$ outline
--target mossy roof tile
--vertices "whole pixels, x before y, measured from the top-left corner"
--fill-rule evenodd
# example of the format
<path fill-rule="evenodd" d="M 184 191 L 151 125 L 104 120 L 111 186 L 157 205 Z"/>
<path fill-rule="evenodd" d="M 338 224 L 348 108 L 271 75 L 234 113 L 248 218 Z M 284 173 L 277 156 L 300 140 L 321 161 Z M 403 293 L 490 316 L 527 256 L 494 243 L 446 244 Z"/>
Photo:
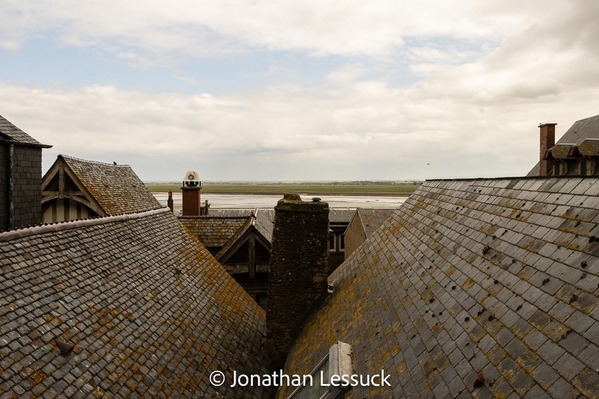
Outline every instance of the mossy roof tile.
<path fill-rule="evenodd" d="M 352 344 L 354 371 L 359 374 L 375 374 L 383 368 L 391 375 L 392 386 L 382 390 L 355 386 L 345 394 L 347 398 L 390 395 L 393 391 L 435 397 L 492 395 L 521 397 L 538 393 L 587 395 L 596 373 L 592 361 L 578 345 L 597 351 L 595 341 L 599 334 L 597 284 L 593 284 L 599 276 L 599 245 L 595 243 L 598 227 L 593 202 L 588 192 L 599 184 L 598 178 L 515 178 L 511 179 L 480 179 L 426 182 L 342 265 L 328 279 L 335 290 L 306 324 L 287 361 L 285 372 L 302 374 L 310 371 L 324 351 L 338 340 Z M 389 369 L 388 358 L 399 359 L 405 366 Z M 479 371 L 485 375 L 485 384 L 474 385 Z M 443 354 L 433 368 L 430 364 L 439 354 Z M 439 375 L 453 376 L 451 380 L 439 379 Z M 279 398 L 290 392 L 282 388 Z M 551 382 L 545 378 L 550 372 L 554 377 Z"/>
<path fill-rule="evenodd" d="M 88 397 L 93 395 L 128 396 L 213 397 L 219 394 L 225 397 L 268 397 L 269 392 L 249 387 L 243 391 L 211 387 L 207 379 L 212 371 L 255 373 L 268 373 L 268 360 L 262 349 L 265 318 L 263 311 L 166 208 L 142 213 L 91 220 L 88 224 L 64 223 L 61 231 L 55 233 L 48 227 L 22 230 L 21 238 L 0 234 L 0 259 L 12 253 L 22 253 L 21 248 L 29 243 L 28 257 L 2 266 L 0 285 L 3 300 L 0 304 L 6 311 L 0 324 L 0 354 L 3 393 L 30 396 Z M 63 356 L 58 347 L 58 340 L 73 345 L 72 351 Z"/>

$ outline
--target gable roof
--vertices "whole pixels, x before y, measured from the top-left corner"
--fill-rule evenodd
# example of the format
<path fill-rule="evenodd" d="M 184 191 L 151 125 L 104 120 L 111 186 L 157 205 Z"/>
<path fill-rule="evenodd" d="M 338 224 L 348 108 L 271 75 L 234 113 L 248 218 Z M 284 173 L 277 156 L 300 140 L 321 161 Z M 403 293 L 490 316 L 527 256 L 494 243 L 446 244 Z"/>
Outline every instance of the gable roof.
<path fill-rule="evenodd" d="M 224 246 L 248 221 L 249 217 L 244 216 L 238 217 L 222 217 L 204 216 L 192 217 L 180 216 L 179 220 L 204 246 L 212 248 Z"/>
<path fill-rule="evenodd" d="M 475 180 L 427 181 L 328 278 L 334 289 L 318 312 L 307 321 L 287 360 L 285 373 L 307 374 L 338 340 L 352 344 L 354 373 L 372 375 L 384 370 L 390 377 L 391 388 L 352 387 L 345 397 L 421 397 L 496 396 L 542 397 L 546 391 L 552 397 L 597 396 L 599 360 L 599 178 L 526 178 Z M 290 390 L 282 389 L 278 397 L 284 397 Z"/>
<path fill-rule="evenodd" d="M 272 233 L 274 226 L 274 209 L 217 209 L 210 211 L 210 216 L 188 217 L 179 217 L 180 222 L 187 228 L 207 247 L 215 248 L 220 246 L 219 255 L 225 252 L 249 229 L 254 228 L 266 241 L 269 245 L 272 239 Z"/>
<path fill-rule="evenodd" d="M 3 117 L 0 115 L 0 139 L 4 139 L 15 143 L 16 144 L 38 147 L 43 148 L 50 148 L 53 146 L 43 144 L 39 142 L 33 138 Z"/>
<path fill-rule="evenodd" d="M 235 249 L 246 240 L 251 232 L 254 232 L 256 237 L 269 252 L 272 241 L 272 235 L 274 227 L 274 209 L 270 210 L 262 209 L 256 209 L 251 212 L 251 216 L 247 220 L 241 227 L 222 247 L 215 255 L 215 258 L 221 262 L 226 261 L 230 255 L 238 249 Z"/>
<path fill-rule="evenodd" d="M 599 139 L 599 115 L 576 121 L 556 143 L 556 146 L 566 147 L 569 149 L 574 146 L 578 146 L 588 139 Z M 538 176 L 540 172 L 540 165 L 538 161 L 535 166 L 529 171 L 528 176 Z"/>
<path fill-rule="evenodd" d="M 370 236 L 377 229 L 381 226 L 383 222 L 389 218 L 397 209 L 375 209 L 357 208 L 356 213 L 356 217 L 359 217 L 363 226 L 365 231 L 366 237 Z"/>
<path fill-rule="evenodd" d="M 355 209 L 339 209 L 331 208 L 329 212 L 329 219 L 330 223 L 334 224 L 338 224 L 349 223 L 353 217 L 355 213 Z"/>
<path fill-rule="evenodd" d="M 135 173 L 129 165 L 117 165 L 85 160 L 60 154 L 55 162 L 42 179 L 42 189 L 45 193 L 51 181 L 58 178 L 60 167 L 64 168 L 69 177 L 86 198 L 86 203 L 93 207 L 100 216 L 110 216 L 133 213 L 162 208 L 162 206 Z"/>
<path fill-rule="evenodd" d="M 245 387 L 242 392 L 223 387 L 214 389 L 207 380 L 212 371 L 221 370 L 230 378 L 233 370 L 242 373 L 268 373 L 268 361 L 261 348 L 265 325 L 265 313 L 226 272 L 223 268 L 177 221 L 176 217 L 164 208 L 142 213 L 30 228 L 0 234 L 0 321 L 0 361 L 3 394 L 72 397 L 108 396 L 115 397 L 148 397 L 152 396 L 185 397 L 240 397 L 245 394 L 255 397 L 269 397 L 269 393 L 258 387 Z"/>

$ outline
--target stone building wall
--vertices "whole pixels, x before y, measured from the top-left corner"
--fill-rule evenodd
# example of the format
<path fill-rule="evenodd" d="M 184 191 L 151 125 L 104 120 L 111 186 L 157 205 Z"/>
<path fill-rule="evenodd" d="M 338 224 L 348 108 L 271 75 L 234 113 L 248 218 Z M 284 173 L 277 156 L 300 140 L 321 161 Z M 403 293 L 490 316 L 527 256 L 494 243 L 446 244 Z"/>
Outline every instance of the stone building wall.
<path fill-rule="evenodd" d="M 8 185 L 9 179 L 8 170 L 9 150 L 10 146 L 2 143 L 0 143 L 0 231 L 7 230 L 8 226 Z"/>
<path fill-rule="evenodd" d="M 10 220 L 10 201 L 9 195 L 10 169 L 10 145 L 2 144 L 0 150 L 0 186 L 0 230 L 23 227 L 29 225 L 36 225 L 41 223 L 41 147 L 14 145 L 12 174 L 13 188 L 12 192 L 13 222 L 11 227 Z"/>
<path fill-rule="evenodd" d="M 14 228 L 30 225 L 36 225 L 41 223 L 41 171 L 42 149 L 38 147 L 20 146 L 15 146 L 14 153 L 13 180 L 14 185 L 13 192 Z"/>

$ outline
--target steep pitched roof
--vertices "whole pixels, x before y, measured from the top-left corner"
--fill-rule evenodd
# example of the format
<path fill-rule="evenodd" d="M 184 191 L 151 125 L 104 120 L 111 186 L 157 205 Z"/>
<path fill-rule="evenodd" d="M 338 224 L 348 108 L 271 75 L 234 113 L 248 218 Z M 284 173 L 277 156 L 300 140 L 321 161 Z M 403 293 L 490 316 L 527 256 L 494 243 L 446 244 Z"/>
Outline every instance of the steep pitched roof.
<path fill-rule="evenodd" d="M 353 217 L 355 213 L 355 209 L 338 209 L 332 208 L 329 213 L 329 219 L 330 223 L 349 223 Z"/>
<path fill-rule="evenodd" d="M 223 255 L 226 258 L 229 251 L 231 250 L 235 251 L 235 246 L 239 244 L 240 239 L 245 238 L 253 228 L 263 245 L 270 250 L 270 245 L 272 241 L 272 235 L 274 227 L 274 209 L 256 209 L 251 212 L 251 216 L 247 220 L 240 228 L 222 247 L 215 255 L 216 259 L 222 262 L 223 260 Z"/>
<path fill-rule="evenodd" d="M 75 185 L 81 188 L 90 204 L 95 204 L 101 209 L 95 210 L 99 214 L 105 216 L 133 213 L 162 208 L 162 206 L 135 173 L 129 165 L 117 165 L 85 160 L 63 155 L 59 155 L 53 166 L 48 171 L 42 180 L 42 185 L 44 192 L 50 182 L 54 179 L 58 179 L 59 168 L 64 165 L 68 174 L 73 180 Z"/>
<path fill-rule="evenodd" d="M 390 377 L 391 388 L 352 387 L 345 397 L 476 397 L 547 397 L 544 392 L 555 398 L 584 396 L 597 397 L 599 357 L 599 178 L 524 178 L 483 180 L 427 181 L 328 279 L 335 290 L 306 324 L 287 361 L 285 373 L 308 373 L 338 340 L 351 344 L 355 374 L 374 375 L 384 369 Z M 284 397 L 290 390 L 282 389 L 278 397 Z"/>
<path fill-rule="evenodd" d="M 356 214 L 360 219 L 365 231 L 366 237 L 370 236 L 377 229 L 382 225 L 384 221 L 388 219 L 397 209 L 375 209 L 357 208 Z"/>
<path fill-rule="evenodd" d="M 244 226 L 250 217 L 224 217 L 202 216 L 200 217 L 179 217 L 179 221 L 195 236 L 200 240 L 205 247 L 222 247 Z"/>
<path fill-rule="evenodd" d="M 230 378 L 232 373 L 268 373 L 268 361 L 261 348 L 265 324 L 265 313 L 187 231 L 166 208 L 142 213 L 37 227 L 0 234 L 0 358 L 1 390 L 3 394 L 70 397 L 88 397 L 95 396 L 128 397 L 268 397 L 268 393 L 257 387 L 246 387 L 238 391 L 225 387 L 213 388 L 208 381 L 209 374 L 220 369 Z"/>
<path fill-rule="evenodd" d="M 33 146 L 43 148 L 51 148 L 51 145 L 45 145 L 39 142 L 33 138 L 3 117 L 0 115 L 0 139 L 4 138 L 6 140 L 13 142 L 17 144 Z"/>

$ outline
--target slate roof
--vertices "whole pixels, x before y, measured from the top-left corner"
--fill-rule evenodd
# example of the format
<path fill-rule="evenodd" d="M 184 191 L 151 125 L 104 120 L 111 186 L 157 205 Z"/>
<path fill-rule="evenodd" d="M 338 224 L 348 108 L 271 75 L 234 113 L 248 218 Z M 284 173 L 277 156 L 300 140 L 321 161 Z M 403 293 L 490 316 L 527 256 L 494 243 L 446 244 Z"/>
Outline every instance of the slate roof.
<path fill-rule="evenodd" d="M 599 115 L 576 121 L 556 143 L 556 145 L 566 145 L 570 147 L 578 145 L 587 139 L 599 139 Z M 529 171 L 528 176 L 538 176 L 540 172 L 540 166 L 538 161 L 537 164 Z"/>
<path fill-rule="evenodd" d="M 355 209 L 339 209 L 331 208 L 329 212 L 329 219 L 330 223 L 349 223 L 353 217 L 355 213 Z"/>
<path fill-rule="evenodd" d="M 265 313 L 226 272 L 222 266 L 180 225 L 173 214 L 164 208 L 142 213 L 44 226 L 0 233 L 0 398 L 25 396 L 54 397 L 222 397 L 255 398 L 268 397 L 268 393 L 258 388 L 247 387 L 241 390 L 211 388 L 208 378 L 212 371 L 221 370 L 230 377 L 233 370 L 242 373 L 268 373 L 268 361 L 261 348 L 265 325 Z"/>
<path fill-rule="evenodd" d="M 182 224 L 187 228 L 207 247 L 222 247 L 219 253 L 223 253 L 237 241 L 247 230 L 253 226 L 270 243 L 272 239 L 272 234 L 274 227 L 274 209 L 218 209 L 216 210 L 210 210 L 210 216 L 190 217 L 178 217 Z"/>
<path fill-rule="evenodd" d="M 328 278 L 334 289 L 318 311 L 307 321 L 288 358 L 285 373 L 308 373 L 338 340 L 351 344 L 354 373 L 375 375 L 383 368 L 390 377 L 391 388 L 352 387 L 344 398 L 382 397 L 510 397 L 542 398 L 599 397 L 599 178 L 561 177 L 476 180 L 427 181 Z M 290 391 L 283 388 L 278 397 L 284 397 Z"/>
<path fill-rule="evenodd" d="M 356 216 L 360 218 L 365 231 L 366 237 L 370 236 L 377 229 L 381 226 L 383 222 L 389 218 L 397 209 L 375 209 L 357 208 L 356 212 Z"/>
<path fill-rule="evenodd" d="M 39 142 L 33 138 L 3 117 L 0 115 L 0 138 L 13 142 L 17 144 L 33 146 L 43 148 L 51 148 L 52 146 L 43 144 Z"/>
<path fill-rule="evenodd" d="M 272 238 L 274 227 L 274 221 L 275 213 L 274 209 L 257 209 L 255 215 L 256 216 L 255 223 L 255 227 L 268 242 L 272 243 Z"/>
<path fill-rule="evenodd" d="M 131 168 L 127 165 L 117 165 L 85 160 L 63 155 L 59 155 L 56 162 L 64 161 L 108 216 L 139 212 L 162 208 L 162 206 Z"/>
<path fill-rule="evenodd" d="M 209 247 L 222 247 L 240 230 L 249 219 L 248 217 L 221 217 L 213 216 L 185 217 L 181 216 L 179 220 L 193 235 L 197 237 L 204 246 Z"/>
<path fill-rule="evenodd" d="M 236 242 L 242 238 L 246 232 L 250 231 L 250 229 L 255 228 L 258 232 L 268 243 L 272 243 L 272 235 L 274 227 L 274 216 L 275 212 L 274 209 L 255 209 L 250 212 L 251 216 L 247 218 L 245 223 L 240 228 L 222 247 L 215 255 L 216 259 L 222 262 L 222 257 L 234 246 Z"/>

